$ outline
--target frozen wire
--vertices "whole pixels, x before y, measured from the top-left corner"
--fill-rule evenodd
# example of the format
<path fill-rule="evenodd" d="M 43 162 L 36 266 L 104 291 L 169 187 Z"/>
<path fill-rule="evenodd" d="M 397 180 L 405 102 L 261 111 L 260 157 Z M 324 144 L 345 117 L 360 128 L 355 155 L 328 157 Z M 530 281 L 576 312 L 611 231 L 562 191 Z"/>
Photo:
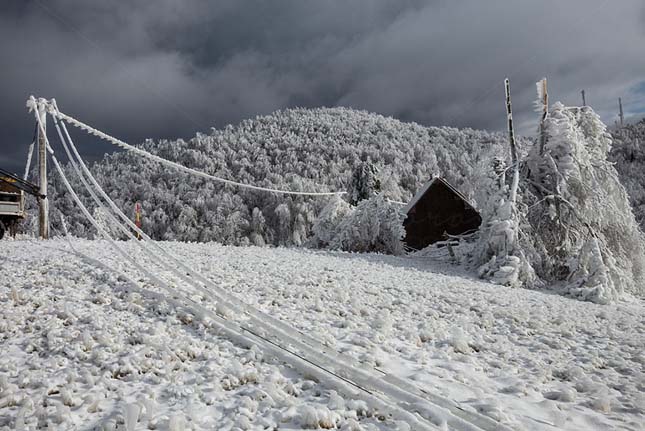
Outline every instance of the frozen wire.
<path fill-rule="evenodd" d="M 63 121 L 60 123 L 62 129 L 73 152 L 79 164 L 94 187 L 117 215 L 146 241 L 136 242 L 152 260 L 156 260 L 163 268 L 169 268 L 177 276 L 185 282 L 192 286 L 193 280 L 188 279 L 184 273 L 191 275 L 204 286 L 195 286 L 208 297 L 234 310 L 237 309 L 246 313 L 259 322 L 265 323 L 268 321 L 279 330 L 292 332 L 293 328 L 289 327 L 280 321 L 251 307 L 236 297 L 228 293 L 199 273 L 193 270 L 187 265 L 167 252 L 138 227 L 124 214 L 99 185 L 80 156 Z M 72 164 L 81 178 L 81 180 L 97 204 L 109 215 L 112 222 L 118 225 L 121 230 L 131 239 L 135 239 L 131 232 L 126 228 L 107 211 L 88 185 L 79 171 L 73 158 L 68 150 L 66 140 L 61 134 L 57 119 L 54 117 L 55 124 L 64 148 Z M 161 253 L 176 264 L 170 265 L 157 255 L 147 248 L 147 243 L 151 244 Z M 320 348 L 324 348 L 318 341 L 302 333 L 304 339 L 311 344 Z M 176 271 L 175 266 L 179 266 L 185 273 Z M 58 109 L 54 100 L 52 104 L 54 111 Z M 217 292 L 220 296 L 213 295 L 213 291 Z M 210 286 L 210 290 L 204 288 Z"/>
<path fill-rule="evenodd" d="M 265 351 L 268 343 L 273 347 L 268 350 L 273 350 L 273 354 L 279 357 L 295 356 L 301 361 L 305 362 L 310 367 L 318 368 L 322 373 L 329 374 L 346 384 L 351 385 L 367 393 L 364 397 L 370 399 L 370 401 L 383 407 L 383 409 L 393 411 L 397 416 L 410 422 L 420 429 L 431 429 L 416 416 L 405 410 L 393 400 L 390 403 L 391 407 L 383 400 L 373 395 L 358 382 L 339 374 L 335 369 L 340 364 L 336 364 L 332 361 L 321 358 L 314 362 L 301 354 L 305 352 L 312 354 L 312 350 L 307 348 L 301 353 L 285 348 L 262 335 L 244 328 L 233 328 L 231 323 L 221 319 L 221 325 L 231 338 L 245 337 L 242 332 L 246 331 L 265 342 Z M 177 292 L 166 283 L 139 264 L 126 252 L 111 237 L 97 222 L 89 212 L 71 186 L 64 173 L 49 144 L 47 143 L 53 162 L 65 186 L 85 216 L 118 253 L 166 291 L 172 295 L 178 296 L 180 300 L 190 303 L 194 311 L 202 315 L 208 315 L 212 318 L 217 316 L 213 313 L 189 298 Z M 294 343 L 302 349 L 303 345 L 292 339 Z M 287 337 L 285 341 L 289 341 L 289 335 L 283 334 Z M 371 380 L 362 378 L 367 382 Z M 324 353 L 318 351 L 319 355 Z"/>
<path fill-rule="evenodd" d="M 234 186 L 265 192 L 290 195 L 317 196 L 325 196 L 342 195 L 347 192 L 311 192 L 282 190 L 246 184 L 212 175 L 206 173 L 157 156 L 139 148 L 135 147 L 96 129 L 76 119 L 57 110 L 52 109 L 50 113 L 54 116 L 66 121 L 72 125 L 86 131 L 91 134 L 107 141 L 112 144 L 147 158 L 174 168 L 194 175 Z"/>
<path fill-rule="evenodd" d="M 23 179 L 27 181 L 32 160 L 33 152 L 36 140 L 38 127 L 37 129 L 37 125 L 34 129 L 34 136 L 32 140 L 32 142 L 29 147 L 27 160 L 24 174 Z"/>
<path fill-rule="evenodd" d="M 293 329 L 284 324 L 275 326 L 276 320 L 254 309 L 246 304 L 242 303 L 245 307 L 251 318 L 251 322 L 258 325 L 264 334 L 265 329 L 269 329 L 272 336 L 277 336 L 281 343 L 285 342 L 289 342 L 300 350 L 299 352 L 284 348 L 264 335 L 260 335 L 249 329 L 243 328 L 241 329 L 260 337 L 265 341 L 286 352 L 320 369 L 337 377 L 339 371 L 345 373 L 348 366 L 354 368 L 346 363 L 346 358 L 333 352 L 327 352 L 328 349 L 321 346 L 317 351 L 295 336 Z M 381 387 L 380 390 L 393 391 L 392 396 L 395 392 L 401 399 L 412 399 L 421 400 L 418 396 L 405 389 L 404 390 L 401 381 L 396 384 L 386 384 L 385 387 Z M 342 378 L 345 382 L 365 390 L 361 385 L 367 383 L 375 383 L 372 377 L 368 374 L 357 372 L 352 380 Z M 423 424 L 418 422 L 414 416 L 410 416 L 407 412 L 399 410 L 399 414 L 406 416 L 408 420 L 415 419 L 419 428 L 423 428 Z M 453 420 L 457 423 L 462 424 L 464 419 L 458 415 Z M 316 362 L 306 358 L 310 355 L 314 355 Z M 441 406 L 435 404 L 436 407 L 442 408 L 447 408 L 447 405 Z M 215 294 L 210 296 L 219 299 Z M 452 413 L 456 413 L 453 409 Z M 89 214 L 85 212 L 86 216 Z"/>
<path fill-rule="evenodd" d="M 355 385 L 367 385 L 386 395 L 390 402 L 377 398 L 373 400 L 389 410 L 387 403 L 400 415 L 415 423 L 415 429 L 425 429 L 425 424 L 419 422 L 416 416 L 410 414 L 404 406 L 408 406 L 412 403 L 427 403 L 440 410 L 450 415 L 449 424 L 460 430 L 473 429 L 474 424 L 490 429 L 493 423 L 482 416 L 461 411 L 449 401 L 422 391 L 428 398 L 424 398 L 419 395 L 406 383 L 392 376 L 388 376 L 389 382 L 381 381 L 365 370 L 359 369 L 343 360 L 343 356 L 322 350 L 315 350 L 294 336 L 293 329 L 282 331 L 276 327 L 271 325 L 271 319 L 263 320 L 251 313 L 250 318 L 261 325 L 262 332 L 266 326 L 279 337 L 280 344 L 276 344 L 277 352 L 281 350 L 290 354 L 300 357 L 307 362 L 335 376 L 339 373 L 352 377 L 350 382 Z M 173 290 L 162 280 L 152 274 L 136 262 L 124 251 L 120 248 L 107 232 L 103 230 L 89 213 L 76 194 L 69 183 L 60 165 L 54 156 L 53 151 L 47 141 L 47 147 L 52 156 L 55 165 L 66 187 L 84 214 L 97 229 L 126 260 L 130 262 L 150 278 L 172 294 Z M 213 313 L 188 298 L 183 299 L 192 303 L 196 310 L 212 315 Z M 279 346 L 285 343 L 290 343 L 298 348 L 301 352 L 294 352 Z M 236 330 L 231 330 L 229 325 L 227 329 L 234 335 L 242 335 Z M 307 359 L 308 355 L 313 355 L 314 361 Z M 179 298 L 183 296 L 177 292 Z M 264 341 L 274 342 L 268 339 Z M 252 307 L 248 309 L 255 311 Z"/>

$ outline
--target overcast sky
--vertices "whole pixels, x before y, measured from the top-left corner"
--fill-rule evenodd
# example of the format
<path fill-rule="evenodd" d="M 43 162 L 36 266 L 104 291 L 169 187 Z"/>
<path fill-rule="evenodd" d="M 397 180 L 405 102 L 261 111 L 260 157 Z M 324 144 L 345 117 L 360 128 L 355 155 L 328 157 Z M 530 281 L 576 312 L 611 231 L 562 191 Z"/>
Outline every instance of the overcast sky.
<path fill-rule="evenodd" d="M 33 119 L 23 106 L 29 94 L 57 99 L 60 109 L 113 135 L 135 144 L 145 138 L 188 138 L 199 132 L 288 107 L 344 106 L 363 109 L 426 125 L 443 125 L 504 130 L 503 77 L 511 77 L 516 120 L 523 134 L 532 133 L 537 124 L 532 105 L 535 95 L 535 81 L 548 76 L 551 100 L 581 105 L 580 89 L 586 89 L 588 103 L 610 124 L 616 120 L 618 96 L 622 96 L 628 116 L 645 113 L 645 2 L 641 0 L 429 0 L 275 1 L 261 0 L 123 0 L 110 2 L 95 0 L 0 0 L 0 166 L 22 171 L 33 132 Z M 73 132 L 82 144 L 82 154 L 92 158 L 110 148 Z"/>

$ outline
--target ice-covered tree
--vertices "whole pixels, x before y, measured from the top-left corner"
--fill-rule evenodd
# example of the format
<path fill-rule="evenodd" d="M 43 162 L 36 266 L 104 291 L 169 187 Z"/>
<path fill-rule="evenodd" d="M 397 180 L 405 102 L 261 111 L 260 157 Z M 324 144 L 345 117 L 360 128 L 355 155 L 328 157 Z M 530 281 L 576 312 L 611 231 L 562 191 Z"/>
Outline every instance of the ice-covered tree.
<path fill-rule="evenodd" d="M 318 247 L 327 247 L 331 245 L 335 237 L 339 231 L 339 227 L 341 223 L 352 211 L 352 207 L 344 200 L 338 196 L 333 196 L 321 211 L 313 225 L 312 229 L 314 234 L 313 240 L 313 244 Z"/>
<path fill-rule="evenodd" d="M 546 120 L 546 140 L 542 154 L 536 146 L 529 155 L 531 169 L 526 176 L 526 198 L 529 209 L 527 213 L 532 241 L 533 266 L 543 280 L 564 282 L 570 294 L 592 301 L 604 303 L 616 299 L 624 292 L 643 292 L 645 261 L 644 239 L 635 219 L 627 194 L 612 163 L 606 158 L 613 143 L 598 115 L 589 107 L 571 108 L 556 102 Z"/>
<path fill-rule="evenodd" d="M 378 173 L 378 170 L 374 164 L 368 161 L 366 161 L 357 165 L 354 169 L 351 179 L 350 188 L 348 192 L 349 200 L 352 205 L 356 205 L 360 202 L 371 197 L 381 190 L 381 184 Z"/>
<path fill-rule="evenodd" d="M 296 246 L 302 246 L 307 240 L 309 236 L 309 228 L 314 217 L 308 205 L 303 203 L 300 203 L 295 206 L 295 215 L 293 218 L 293 224 L 292 243 Z"/>
<path fill-rule="evenodd" d="M 559 103 L 552 105 L 541 126 L 541 136 L 520 163 L 521 173 L 515 204 L 509 189 L 512 184 L 503 163 L 496 159 L 489 170 L 487 203 L 480 206 L 483 222 L 473 255 L 480 274 L 497 282 L 509 285 L 536 286 L 543 283 L 560 286 L 567 294 L 586 300 L 604 303 L 617 299 L 625 292 L 644 293 L 645 245 L 642 233 L 637 224 L 626 192 L 613 165 L 607 158 L 612 142 L 605 126 L 590 107 L 569 108 Z"/>
<path fill-rule="evenodd" d="M 288 205 L 286 203 L 282 203 L 275 208 L 275 214 L 278 220 L 276 232 L 279 245 L 289 245 L 291 242 L 291 212 Z"/>
<path fill-rule="evenodd" d="M 387 202 L 381 194 L 376 194 L 370 198 L 362 201 L 347 214 L 337 227 L 337 231 L 330 243 L 331 248 L 357 252 L 375 252 L 391 254 L 401 254 L 403 250 L 402 238 L 406 235 L 403 226 L 404 215 L 401 211 L 399 206 Z"/>
<path fill-rule="evenodd" d="M 645 172 L 645 118 L 636 124 L 630 124 L 623 127 L 619 127 L 612 131 L 613 143 L 610 155 L 610 160 L 615 163 L 621 182 L 625 187 L 629 195 L 630 201 L 634 210 L 634 214 L 642 229 L 645 229 L 645 175 L 642 174 Z"/>
<path fill-rule="evenodd" d="M 510 184 L 506 183 L 506 169 L 504 160 L 499 158 L 493 158 L 492 165 L 493 180 L 488 183 L 491 190 L 482 221 L 479 245 L 475 250 L 475 261 L 479 265 L 478 272 L 480 276 L 488 278 L 497 283 L 516 287 L 532 283 L 535 277 L 534 272 L 522 249 L 520 242 L 520 224 L 523 218 L 520 192 L 520 156 L 514 132 L 511 105 L 510 84 L 507 78 L 506 83 L 506 96 L 510 154 Z"/>
<path fill-rule="evenodd" d="M 189 206 L 186 206 L 181 209 L 179 214 L 178 219 L 177 233 L 186 241 L 197 241 L 199 234 L 196 224 L 197 224 L 197 213 L 193 207 Z"/>
<path fill-rule="evenodd" d="M 495 158 L 492 162 L 488 181 L 481 186 L 488 189 L 488 199 L 481 209 L 483 217 L 478 244 L 473 251 L 474 262 L 480 277 L 491 279 L 494 283 L 517 287 L 534 283 L 535 275 L 532 267 L 524 253 L 520 239 L 520 227 L 523 222 L 522 204 L 516 200 L 522 198 L 517 196 L 515 202 L 511 201 L 509 186 L 506 182 L 506 165 L 503 159 Z"/>
<path fill-rule="evenodd" d="M 252 244 L 258 246 L 263 246 L 266 244 L 264 236 L 266 229 L 266 222 L 261 210 L 259 208 L 255 207 L 252 212 L 250 227 L 251 231 L 249 235 L 249 239 Z"/>

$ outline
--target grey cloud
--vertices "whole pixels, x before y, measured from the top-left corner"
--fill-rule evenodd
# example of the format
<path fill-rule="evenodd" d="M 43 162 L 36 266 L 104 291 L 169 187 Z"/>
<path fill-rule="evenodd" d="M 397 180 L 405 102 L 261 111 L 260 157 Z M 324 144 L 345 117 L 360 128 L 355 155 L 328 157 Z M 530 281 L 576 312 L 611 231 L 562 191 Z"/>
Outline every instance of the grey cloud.
<path fill-rule="evenodd" d="M 425 124 L 498 129 L 505 128 L 502 80 L 508 75 L 512 80 L 515 112 L 523 133 L 533 133 L 536 117 L 532 110 L 536 80 L 548 75 L 552 99 L 571 104 L 579 104 L 581 88 L 586 88 L 589 102 L 608 122 L 614 121 L 616 98 L 622 95 L 634 110 L 643 103 L 634 92 L 645 71 L 643 19 L 645 8 L 641 0 L 606 2 L 602 0 L 486 1 L 360 0 L 349 2 L 258 1 L 158 0 L 152 3 L 129 0 L 113 3 L 74 0 L 28 1 L 9 0 L 0 10 L 0 52 L 4 66 L 0 72 L 0 84 L 4 100 L 0 107 L 0 126 L 3 130 L 2 158 L 23 161 L 32 124 L 23 107 L 29 93 L 57 98 L 61 107 L 104 130 L 133 142 L 149 137 L 188 137 L 195 133 L 290 106 L 350 106 Z M 92 146 L 88 154 L 104 152 L 106 146 Z"/>

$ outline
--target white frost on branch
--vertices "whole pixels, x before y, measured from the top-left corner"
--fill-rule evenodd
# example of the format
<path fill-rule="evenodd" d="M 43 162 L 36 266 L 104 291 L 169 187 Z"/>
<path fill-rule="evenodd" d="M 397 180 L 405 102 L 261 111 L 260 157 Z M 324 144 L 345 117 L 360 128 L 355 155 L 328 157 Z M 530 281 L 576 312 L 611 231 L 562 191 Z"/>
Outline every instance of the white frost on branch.
<path fill-rule="evenodd" d="M 590 107 L 569 108 L 558 102 L 552 106 L 544 123 L 545 139 L 541 150 L 537 142 L 521 162 L 522 174 L 517 204 L 511 204 L 503 168 L 491 169 L 489 202 L 481 208 L 483 219 L 479 240 L 472 256 L 480 275 L 498 283 L 514 286 L 534 286 L 544 283 L 560 286 L 565 294 L 581 299 L 601 303 L 613 302 L 627 293 L 642 295 L 645 291 L 645 241 L 634 216 L 627 194 L 612 163 L 606 159 L 613 143 L 605 126 Z"/>
<path fill-rule="evenodd" d="M 527 178 L 527 202 L 532 206 L 527 216 L 531 226 L 532 252 L 536 257 L 534 266 L 541 278 L 550 281 L 561 281 L 570 295 L 605 304 L 621 297 L 624 292 L 644 293 L 643 281 L 645 262 L 643 235 L 637 224 L 625 189 L 620 182 L 616 170 L 607 157 L 612 145 L 611 137 L 596 113 L 589 107 L 571 108 L 556 102 L 545 122 L 547 138 L 542 156 L 535 149 L 529 154 L 531 170 Z"/>

